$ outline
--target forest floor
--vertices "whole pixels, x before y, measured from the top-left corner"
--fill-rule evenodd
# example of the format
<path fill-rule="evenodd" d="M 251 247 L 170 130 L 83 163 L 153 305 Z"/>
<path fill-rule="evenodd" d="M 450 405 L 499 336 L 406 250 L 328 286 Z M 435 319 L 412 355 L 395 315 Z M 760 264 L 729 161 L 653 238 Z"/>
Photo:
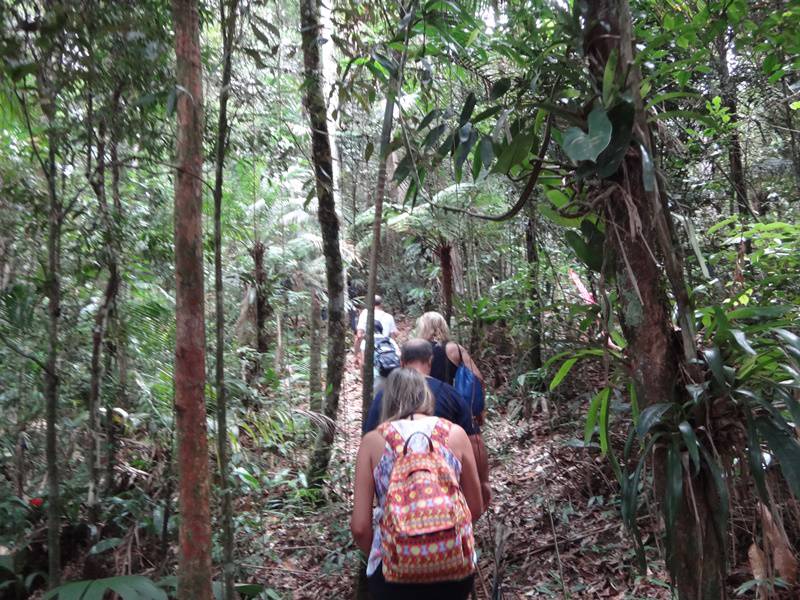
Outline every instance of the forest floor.
<path fill-rule="evenodd" d="M 539 414 L 523 422 L 503 403 L 502 390 L 490 397 L 487 423 L 483 431 L 490 458 L 493 501 L 476 528 L 480 567 L 476 583 L 476 597 L 482 600 L 498 598 L 604 598 L 624 600 L 670 598 L 661 563 L 653 562 L 645 577 L 638 576 L 632 542 L 621 524 L 616 484 L 605 459 L 598 452 L 579 447 L 573 441 L 582 434 L 582 412 L 567 404 L 545 416 Z M 266 566 L 268 586 L 290 593 L 292 598 L 353 598 L 358 562 L 349 533 L 353 466 L 360 439 L 361 413 L 361 383 L 351 355 L 347 359 L 329 493 L 332 501 L 322 512 L 297 518 L 294 523 L 286 524 L 281 547 L 277 546 L 274 567 Z M 586 384 L 578 371 L 569 394 L 577 400 L 579 387 Z M 648 521 L 640 523 L 646 543 L 655 539 L 647 533 L 655 524 Z M 407 323 L 401 323 L 401 341 L 410 329 Z"/>

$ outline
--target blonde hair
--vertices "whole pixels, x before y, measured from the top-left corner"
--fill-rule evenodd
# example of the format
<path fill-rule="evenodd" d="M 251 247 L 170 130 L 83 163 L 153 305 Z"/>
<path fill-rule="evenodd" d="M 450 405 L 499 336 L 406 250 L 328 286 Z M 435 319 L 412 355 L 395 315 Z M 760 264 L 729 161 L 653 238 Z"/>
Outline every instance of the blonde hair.
<path fill-rule="evenodd" d="M 392 421 L 405 418 L 417 413 L 432 415 L 434 411 L 434 399 L 424 377 L 414 369 L 404 368 L 396 368 L 388 377 L 384 387 L 381 416 L 380 422 Z"/>
<path fill-rule="evenodd" d="M 417 321 L 416 326 L 416 335 L 429 341 L 434 342 L 446 343 L 450 337 L 449 328 L 445 319 L 440 313 L 433 311 L 424 313 Z"/>

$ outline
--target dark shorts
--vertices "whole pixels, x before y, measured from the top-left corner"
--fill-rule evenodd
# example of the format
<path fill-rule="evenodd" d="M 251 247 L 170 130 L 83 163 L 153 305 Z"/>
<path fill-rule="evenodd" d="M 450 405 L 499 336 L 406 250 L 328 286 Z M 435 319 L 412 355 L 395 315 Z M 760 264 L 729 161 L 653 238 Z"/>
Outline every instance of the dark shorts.
<path fill-rule="evenodd" d="M 370 593 L 373 600 L 466 600 L 473 588 L 474 575 L 463 580 L 424 584 L 402 584 L 385 582 L 381 564 L 368 579 Z"/>

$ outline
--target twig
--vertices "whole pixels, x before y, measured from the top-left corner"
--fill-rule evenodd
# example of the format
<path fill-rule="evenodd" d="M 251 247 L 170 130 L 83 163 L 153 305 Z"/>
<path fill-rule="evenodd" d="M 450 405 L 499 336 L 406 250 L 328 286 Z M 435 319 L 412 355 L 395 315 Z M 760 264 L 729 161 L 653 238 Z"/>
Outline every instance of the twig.
<path fill-rule="evenodd" d="M 559 571 L 560 581 L 562 590 L 562 594 L 565 600 L 568 596 L 564 579 L 563 565 L 561 560 L 557 537 L 551 507 L 551 502 L 548 498 L 547 505 L 547 509 L 554 541 L 553 544 L 555 549 L 557 562 Z"/>
<path fill-rule="evenodd" d="M 487 600 L 491 598 L 490 594 L 489 594 L 485 579 L 481 569 L 479 561 L 477 565 L 477 570 L 483 591 Z"/>

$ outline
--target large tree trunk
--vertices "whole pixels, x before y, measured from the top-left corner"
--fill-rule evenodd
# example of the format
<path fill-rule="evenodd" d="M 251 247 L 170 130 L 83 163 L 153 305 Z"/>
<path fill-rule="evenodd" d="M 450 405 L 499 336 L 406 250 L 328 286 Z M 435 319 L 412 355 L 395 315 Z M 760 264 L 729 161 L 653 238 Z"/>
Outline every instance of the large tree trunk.
<path fill-rule="evenodd" d="M 199 14 L 196 0 L 172 0 L 175 33 L 177 84 L 179 88 L 177 107 L 177 170 L 175 176 L 175 251 L 176 309 L 175 397 L 178 445 L 180 531 L 179 536 L 178 595 L 181 600 L 211 600 L 211 537 L 209 497 L 208 449 L 204 390 L 205 382 L 205 347 L 202 212 L 203 111 L 202 72 L 199 43 Z"/>
<path fill-rule="evenodd" d="M 222 267 L 221 205 L 223 192 L 224 163 L 227 147 L 229 131 L 227 116 L 227 106 L 231 82 L 232 56 L 238 6 L 238 0 L 230 0 L 229 2 L 221 1 L 219 6 L 223 43 L 223 68 L 219 99 L 219 109 L 215 155 L 214 214 L 214 261 L 215 283 L 215 330 L 216 336 L 215 359 L 215 380 L 217 412 L 217 450 L 219 466 L 219 482 L 221 501 L 222 538 L 223 550 L 223 600 L 234 600 L 234 576 L 235 566 L 233 561 L 234 533 L 231 491 L 229 476 L 229 447 L 227 431 L 227 398 L 224 377 L 225 324 Z"/>
<path fill-rule="evenodd" d="M 386 100 L 379 145 L 379 158 L 376 191 L 374 202 L 374 217 L 372 231 L 372 243 L 370 251 L 369 267 L 366 298 L 365 302 L 367 313 L 363 370 L 362 399 L 362 419 L 366 419 L 373 397 L 374 375 L 374 342 L 375 310 L 374 299 L 377 292 L 377 281 L 378 259 L 380 253 L 382 214 L 387 178 L 387 163 L 393 123 L 393 115 L 399 74 L 399 70 L 390 80 Z"/>
<path fill-rule="evenodd" d="M 331 420 L 331 427 L 324 429 L 318 437 L 309 467 L 309 480 L 315 485 L 319 485 L 326 472 L 329 463 L 341 388 L 345 356 L 344 282 L 343 265 L 339 244 L 339 220 L 336 213 L 333 191 L 331 146 L 328 134 L 327 115 L 320 64 L 320 49 L 319 45 L 320 27 L 319 9 L 315 0 L 300 0 L 301 25 L 305 83 L 304 104 L 310 120 L 312 144 L 312 159 L 315 171 L 318 206 L 318 218 L 323 239 L 323 251 L 326 262 L 326 275 L 328 291 L 328 342 L 324 414 Z"/>
<path fill-rule="evenodd" d="M 619 301 L 619 317 L 628 343 L 627 352 L 640 401 L 643 407 L 670 400 L 680 403 L 687 399 L 681 373 L 691 373 L 695 368 L 686 361 L 696 355 L 689 317 L 690 311 L 681 262 L 672 243 L 668 209 L 653 177 L 651 190 L 645 189 L 642 146 L 633 151 L 629 150 L 622 165 L 611 181 L 595 192 L 607 191 L 607 185 L 614 188 L 604 206 L 608 252 L 613 255 Z M 692 500 L 687 499 L 689 485 L 684 485 L 674 531 L 666 532 L 671 539 L 667 563 L 681 599 L 717 600 L 726 597 L 724 535 L 716 530 L 714 516 L 719 509 L 710 474 L 705 467 L 691 480 Z M 584 41 L 584 48 L 595 78 L 602 80 L 606 63 L 613 50 L 619 50 L 619 78 L 630 69 L 628 80 L 636 108 L 635 133 L 650 148 L 650 136 L 639 93 L 640 76 L 633 60 L 630 13 L 627 0 L 602 0 L 589 4 Z M 662 503 L 665 499 L 666 460 L 664 451 L 656 451 L 654 463 L 656 493 Z M 662 274 L 665 270 L 677 301 L 683 343 L 673 330 L 670 304 L 663 285 Z M 655 252 L 663 266 L 656 263 L 651 251 Z M 703 424 L 699 414 L 696 425 Z M 641 228 L 632 227 L 638 221 Z"/>

